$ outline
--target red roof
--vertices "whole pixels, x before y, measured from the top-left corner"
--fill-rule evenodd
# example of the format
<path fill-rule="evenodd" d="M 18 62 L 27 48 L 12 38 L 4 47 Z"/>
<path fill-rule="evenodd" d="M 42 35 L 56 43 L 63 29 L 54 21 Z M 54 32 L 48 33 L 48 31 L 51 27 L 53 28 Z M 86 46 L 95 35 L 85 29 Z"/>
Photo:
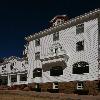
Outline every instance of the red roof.
<path fill-rule="evenodd" d="M 65 15 L 58 15 L 54 17 L 50 22 L 52 23 L 56 21 L 58 19 L 64 19 L 66 22 L 68 19 L 69 18 Z"/>

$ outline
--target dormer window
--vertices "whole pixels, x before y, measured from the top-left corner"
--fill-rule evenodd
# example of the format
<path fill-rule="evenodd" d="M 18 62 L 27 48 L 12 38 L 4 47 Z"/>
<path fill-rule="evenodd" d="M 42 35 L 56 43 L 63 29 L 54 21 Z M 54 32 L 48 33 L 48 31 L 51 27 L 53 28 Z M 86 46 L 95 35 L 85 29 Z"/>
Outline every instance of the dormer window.
<path fill-rule="evenodd" d="M 56 26 L 62 23 L 62 22 L 66 22 L 68 19 L 69 18 L 65 15 L 58 15 L 54 17 L 50 22 L 51 22 L 53 26 Z"/>
<path fill-rule="evenodd" d="M 53 34 L 53 41 L 59 40 L 59 32 L 57 32 Z"/>
<path fill-rule="evenodd" d="M 35 40 L 35 46 L 39 46 L 40 44 L 40 39 L 41 38 Z"/>

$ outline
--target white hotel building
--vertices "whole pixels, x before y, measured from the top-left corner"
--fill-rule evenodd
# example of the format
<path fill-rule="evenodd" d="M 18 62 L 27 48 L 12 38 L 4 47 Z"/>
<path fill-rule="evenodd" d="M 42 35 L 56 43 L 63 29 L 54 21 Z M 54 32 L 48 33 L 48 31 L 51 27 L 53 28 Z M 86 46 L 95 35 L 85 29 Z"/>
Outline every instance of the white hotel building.
<path fill-rule="evenodd" d="M 91 94 L 96 93 L 98 92 L 100 87 L 99 88 L 100 82 L 99 83 L 100 73 L 100 24 L 100 9 L 95 9 L 97 10 L 91 11 L 89 12 L 69 20 L 68 19 L 66 15 L 59 15 L 53 18 L 50 22 L 53 25 L 49 28 L 34 34 L 24 38 L 27 41 L 27 45 L 25 49 L 24 55 L 25 55 L 28 61 L 25 64 L 26 60 L 21 58 L 18 61 L 15 57 L 13 61 L 17 69 L 12 72 L 11 71 L 11 65 L 3 63 L 1 63 L 0 72 L 1 70 L 1 76 L 7 75 L 8 80 L 8 84 L 9 86 L 14 85 L 27 84 L 33 88 L 33 90 L 38 91 L 60 92 L 69 93 L 76 93 L 76 91 L 85 91 L 85 93 Z M 2 71 L 2 66 L 4 67 L 6 64 L 6 74 Z M 21 74 L 25 78 L 21 79 Z M 16 76 L 16 81 L 14 81 L 15 78 L 12 76 Z M 9 60 L 9 61 L 12 65 L 11 61 Z"/>

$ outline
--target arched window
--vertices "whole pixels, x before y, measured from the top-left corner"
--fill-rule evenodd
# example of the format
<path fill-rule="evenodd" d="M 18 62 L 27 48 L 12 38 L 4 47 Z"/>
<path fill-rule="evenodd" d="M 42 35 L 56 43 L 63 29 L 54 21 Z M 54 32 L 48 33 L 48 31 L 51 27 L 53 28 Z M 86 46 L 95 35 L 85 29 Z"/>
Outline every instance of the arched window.
<path fill-rule="evenodd" d="M 33 72 L 33 78 L 38 77 L 42 77 L 42 69 L 40 68 L 35 68 Z"/>
<path fill-rule="evenodd" d="M 78 74 L 89 73 L 89 64 L 87 62 L 81 61 L 79 62 L 78 62 L 74 64 L 73 65 L 73 74 Z"/>
<path fill-rule="evenodd" d="M 50 76 L 58 76 L 63 75 L 63 68 L 60 66 L 54 66 L 56 67 L 52 67 L 50 70 Z"/>

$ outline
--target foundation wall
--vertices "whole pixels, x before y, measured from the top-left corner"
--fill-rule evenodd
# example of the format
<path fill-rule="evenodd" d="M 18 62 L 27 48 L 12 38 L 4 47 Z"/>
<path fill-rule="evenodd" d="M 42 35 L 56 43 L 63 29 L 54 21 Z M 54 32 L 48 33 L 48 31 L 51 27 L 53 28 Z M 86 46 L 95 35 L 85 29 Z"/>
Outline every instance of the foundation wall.
<path fill-rule="evenodd" d="M 58 82 L 58 87 L 59 93 L 72 94 L 77 94 L 77 81 L 73 81 L 75 82 Z M 98 95 L 100 91 L 99 86 L 99 84 L 100 86 L 99 81 L 84 81 L 83 84 L 83 88 L 82 92 L 83 92 L 89 95 Z M 49 83 L 39 83 L 39 88 L 41 88 L 41 92 L 48 92 L 48 89 L 53 89 L 53 83 L 51 82 L 47 82 Z M 30 86 L 28 87 L 35 88 L 35 83 L 32 83 L 28 85 Z"/>
<path fill-rule="evenodd" d="M 80 95 L 72 94 L 56 93 L 58 94 L 54 93 L 55 94 L 44 92 L 46 93 L 41 92 L 43 93 L 32 92 L 34 91 L 27 91 L 29 92 L 25 91 L 17 91 L 19 90 L 15 91 L 17 90 L 13 91 L 15 90 L 11 91 L 6 91 L 8 90 L 4 91 L 6 90 L 1 91 L 0 89 L 0 100 L 23 100 L 21 99 L 26 100 L 100 100 L 100 96 L 98 95 L 99 96 L 94 96 L 90 95 L 92 96 L 86 95 L 88 96 L 84 95 Z"/>

